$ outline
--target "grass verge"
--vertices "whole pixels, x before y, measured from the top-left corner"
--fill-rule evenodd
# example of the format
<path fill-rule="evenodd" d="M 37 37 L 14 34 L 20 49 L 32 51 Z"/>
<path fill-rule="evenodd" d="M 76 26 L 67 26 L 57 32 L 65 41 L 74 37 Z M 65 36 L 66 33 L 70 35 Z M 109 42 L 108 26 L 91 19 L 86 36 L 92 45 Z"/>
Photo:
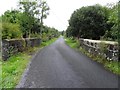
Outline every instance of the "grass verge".
<path fill-rule="evenodd" d="M 26 67 L 29 61 L 30 57 L 30 56 L 25 53 L 23 54 L 24 53 L 20 53 L 18 54 L 13 56 L 8 59 L 8 61 L 4 62 L 3 60 L 2 65 L 2 84 L 1 82 L 2 88 L 14 88 L 17 84 L 18 83 L 21 76 L 21 75 Z"/>
<path fill-rule="evenodd" d="M 23 73 L 27 66 L 30 60 L 31 56 L 32 55 L 37 51 L 42 48 L 49 45 L 50 44 L 54 42 L 57 38 L 55 38 L 48 41 L 44 42 L 43 41 L 39 47 L 29 48 L 29 50 L 25 51 L 26 52 L 15 54 L 17 55 L 12 56 L 6 61 L 4 61 L 0 60 L 0 76 L 3 78 L 0 78 L 0 88 L 15 88 L 21 78 L 22 73 Z"/>
<path fill-rule="evenodd" d="M 81 48 L 79 43 L 78 40 L 67 38 L 65 39 L 67 40 L 65 40 L 68 45 L 72 48 L 76 49 L 80 51 L 89 57 L 93 59 L 93 60 L 98 62 L 99 63 L 103 64 L 103 65 L 105 68 L 106 69 L 114 73 L 115 74 L 120 75 L 120 69 L 119 71 L 120 66 L 119 68 L 120 64 L 120 62 L 113 61 L 109 61 L 103 58 L 101 57 L 103 56 L 95 56 L 91 54 L 86 51 L 84 50 L 86 49 Z"/>

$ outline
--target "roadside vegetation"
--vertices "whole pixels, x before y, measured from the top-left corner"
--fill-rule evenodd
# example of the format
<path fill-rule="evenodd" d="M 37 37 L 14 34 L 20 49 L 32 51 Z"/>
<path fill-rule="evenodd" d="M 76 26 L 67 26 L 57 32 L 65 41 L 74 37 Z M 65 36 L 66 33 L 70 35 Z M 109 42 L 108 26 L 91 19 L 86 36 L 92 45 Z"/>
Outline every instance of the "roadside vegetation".
<path fill-rule="evenodd" d="M 118 7 L 120 7 L 120 4 L 116 2 L 115 4 L 109 4 L 106 6 L 102 6 L 98 4 L 92 6 L 88 6 L 80 8 L 74 11 L 69 20 L 69 25 L 66 31 L 66 36 L 69 37 L 73 37 L 89 39 L 98 40 L 104 40 L 117 41 L 118 39 L 118 29 L 119 31 L 118 26 Z"/>
<path fill-rule="evenodd" d="M 20 53 L 18 54 L 13 56 L 9 58 L 7 62 L 3 62 L 2 60 L 2 80 L 0 84 L 1 84 L 2 88 L 14 88 L 17 84 L 18 83 L 20 78 L 28 63 L 30 58 L 30 56 L 25 53 Z"/>
<path fill-rule="evenodd" d="M 28 64 L 32 56 L 37 51 L 50 44 L 55 41 L 58 36 L 59 38 L 60 33 L 58 30 L 53 27 L 49 27 L 45 25 L 44 26 L 43 20 L 46 19 L 49 14 L 49 11 L 50 9 L 46 1 L 42 0 L 34 0 L 27 2 L 26 2 L 23 0 L 19 0 L 18 7 L 17 9 L 13 9 L 5 11 L 3 15 L 0 16 L 0 32 L 3 32 L 0 35 L 2 38 L 2 40 L 7 39 L 16 39 L 35 38 L 40 38 L 42 41 L 41 45 L 39 47 L 35 47 L 27 49 L 25 49 L 25 51 L 21 53 L 19 53 L 19 52 L 13 55 L 11 55 L 9 59 L 5 61 L 2 61 L 0 58 L 0 74 L 2 78 L 0 78 L 0 87 L 3 88 L 15 88 L 19 81 L 23 72 Z"/>
<path fill-rule="evenodd" d="M 12 55 L 7 61 L 4 61 L 0 60 L 0 76 L 3 78 L 0 78 L 0 86 L 3 88 L 15 88 L 19 81 L 23 72 L 28 64 L 32 55 L 37 51 L 42 48 L 50 44 L 56 40 L 56 39 L 60 34 L 65 35 L 65 32 L 67 37 L 66 42 L 73 48 L 79 49 L 79 50 L 95 60 L 96 61 L 103 64 L 105 68 L 106 68 L 113 72 L 113 73 L 120 74 L 120 70 L 119 72 L 117 65 L 118 63 L 116 62 L 104 60 L 100 56 L 96 57 L 91 55 L 83 49 L 79 47 L 79 42 L 75 39 L 67 39 L 71 37 L 78 38 L 84 38 L 91 39 L 104 40 L 108 40 L 117 41 L 119 35 L 118 30 L 118 9 L 119 3 L 113 4 L 111 4 L 107 6 L 95 5 L 91 6 L 83 7 L 74 11 L 70 18 L 69 23 L 69 25 L 66 31 L 60 32 L 56 29 L 53 27 L 49 27 L 44 25 L 43 20 L 46 19 L 49 14 L 50 9 L 46 1 L 44 0 L 33 0 L 30 2 L 24 2 L 24 0 L 19 0 L 18 9 L 7 10 L 4 14 L 0 16 L 0 32 L 2 32 L 2 34 L 0 33 L 1 38 L 2 36 L 2 40 L 7 39 L 12 39 L 33 38 L 38 38 L 42 39 L 42 43 L 41 43 L 40 47 L 35 47 L 25 51 L 22 53 L 17 53 L 16 55 Z"/>
<path fill-rule="evenodd" d="M 120 75 L 120 69 L 119 71 L 120 62 L 113 61 L 109 61 L 104 58 L 102 58 L 102 56 L 97 55 L 99 56 L 95 56 L 91 54 L 84 49 L 80 47 L 80 44 L 78 40 L 76 39 L 70 38 L 66 38 L 65 42 L 66 40 L 66 42 L 70 47 L 75 49 L 81 52 L 91 58 L 95 61 L 103 65 L 105 68 L 106 69 L 114 73 L 115 74 Z"/>
<path fill-rule="evenodd" d="M 0 26 L 2 22 L 2 27 L 0 27 L 0 29 L 2 33 L 2 39 L 13 39 L 30 38 L 46 38 L 44 39 L 55 37 L 59 35 L 59 34 L 58 30 L 53 27 L 49 27 L 44 25 L 43 20 L 46 19 L 49 14 L 49 11 L 50 9 L 46 1 L 42 0 L 33 0 L 28 2 L 24 2 L 24 0 L 19 0 L 18 7 L 18 9 L 14 9 L 5 11 L 3 15 L 0 16 Z"/>
<path fill-rule="evenodd" d="M 67 37 L 66 42 L 71 47 L 79 50 L 84 53 L 91 58 L 96 61 L 103 64 L 105 68 L 111 71 L 116 74 L 119 74 L 120 76 L 120 69 L 119 71 L 120 66 L 120 62 L 110 61 L 106 60 L 100 56 L 94 56 L 90 54 L 82 48 L 80 46 L 78 41 L 76 41 L 80 38 L 86 39 L 99 40 L 110 41 L 114 41 L 118 42 L 118 52 L 120 52 L 120 38 L 119 21 L 120 21 L 119 16 L 120 12 L 118 12 L 120 8 L 120 2 L 115 2 L 117 3 L 110 3 L 105 6 L 104 6 L 97 4 L 95 5 L 82 7 L 74 11 L 71 16 L 69 20 L 69 26 L 67 28 L 65 35 Z M 120 53 L 118 55 L 118 60 L 120 60 Z M 105 48 L 102 44 L 103 49 Z M 74 38 L 71 38 L 72 37 Z"/>
<path fill-rule="evenodd" d="M 54 42 L 57 38 L 55 38 L 48 41 L 40 43 L 42 44 L 38 47 L 30 48 L 30 49 L 22 53 L 19 53 L 15 55 L 10 57 L 7 61 L 0 61 L 0 72 L 2 69 L 2 72 L 0 73 L 2 77 L 1 79 L 0 77 L 0 84 L 1 88 L 15 88 L 17 84 L 18 84 L 21 78 L 21 76 L 26 68 L 28 64 L 31 60 L 31 58 L 36 52 L 44 47 L 49 45 Z M 2 68 L 1 66 L 2 63 Z"/>

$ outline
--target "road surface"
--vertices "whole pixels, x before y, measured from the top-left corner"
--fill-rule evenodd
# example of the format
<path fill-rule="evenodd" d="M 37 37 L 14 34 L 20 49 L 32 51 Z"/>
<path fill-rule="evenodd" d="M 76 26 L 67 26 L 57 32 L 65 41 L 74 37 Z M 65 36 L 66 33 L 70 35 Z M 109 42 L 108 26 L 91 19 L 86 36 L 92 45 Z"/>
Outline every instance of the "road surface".
<path fill-rule="evenodd" d="M 17 88 L 117 88 L 118 86 L 118 77 L 110 72 L 104 69 L 103 66 L 93 61 L 89 58 L 83 54 L 72 49 L 68 46 L 65 43 L 63 37 L 61 37 L 52 44 L 39 51 L 33 58 L 27 69 L 23 75 L 21 80 L 19 84 L 18 83 Z"/>

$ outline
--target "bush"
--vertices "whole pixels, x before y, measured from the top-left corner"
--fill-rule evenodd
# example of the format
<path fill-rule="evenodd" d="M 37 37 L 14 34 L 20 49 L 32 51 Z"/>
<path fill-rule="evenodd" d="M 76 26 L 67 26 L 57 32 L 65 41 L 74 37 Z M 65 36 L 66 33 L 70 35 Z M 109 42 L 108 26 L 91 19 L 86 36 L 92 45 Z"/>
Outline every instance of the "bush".
<path fill-rule="evenodd" d="M 2 39 L 10 39 L 17 38 L 21 38 L 22 34 L 21 30 L 20 32 L 20 28 L 19 24 L 5 23 L 3 23 L 2 26 Z"/>
<path fill-rule="evenodd" d="M 33 33 L 29 35 L 31 36 L 29 37 L 34 38 L 41 38 L 41 35 L 36 33 L 34 35 Z"/>
<path fill-rule="evenodd" d="M 42 33 L 42 41 L 44 42 L 48 41 L 49 37 L 49 35 L 45 33 Z"/>

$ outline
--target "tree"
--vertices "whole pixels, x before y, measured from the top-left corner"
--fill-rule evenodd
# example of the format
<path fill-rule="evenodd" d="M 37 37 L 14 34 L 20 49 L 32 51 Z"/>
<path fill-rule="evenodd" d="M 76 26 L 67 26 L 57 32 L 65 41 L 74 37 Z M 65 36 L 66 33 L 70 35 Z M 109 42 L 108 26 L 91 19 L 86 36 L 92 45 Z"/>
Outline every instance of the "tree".
<path fill-rule="evenodd" d="M 66 31 L 66 35 L 67 37 L 71 37 L 72 35 L 72 30 L 70 26 L 68 26 Z"/>
<path fill-rule="evenodd" d="M 40 37 L 40 38 L 45 36 L 46 38 L 51 37 L 51 38 L 53 37 L 57 37 L 59 34 L 58 30 L 54 29 L 56 28 L 51 28 L 43 25 L 43 19 L 47 18 L 47 15 L 49 15 L 49 8 L 46 1 L 42 0 L 33 0 L 29 2 L 24 2 L 24 0 L 20 0 L 19 3 L 19 10 L 7 10 L 1 17 L 0 15 L 0 19 L 2 22 L 0 24 L 1 26 L 3 22 L 3 27 L 4 28 L 0 27 L 2 30 L 2 39 L 9 39 L 16 38 L 20 38 L 24 37 L 22 38 L 35 37 Z M 44 34 L 45 35 L 40 35 L 40 34 Z"/>
<path fill-rule="evenodd" d="M 19 19 L 19 15 L 21 13 L 17 10 L 10 10 L 12 11 L 8 10 L 2 15 L 2 22 L 17 23 L 18 23 Z"/>
<path fill-rule="evenodd" d="M 16 10 L 10 10 L 12 11 L 8 10 L 1 16 L 2 18 L 2 29 L 1 27 L 2 33 L 2 39 L 10 39 L 17 38 L 21 38 L 22 34 L 21 30 L 20 29 L 19 20 L 19 16 L 20 12 Z"/>
<path fill-rule="evenodd" d="M 23 32 L 23 37 L 25 37 L 25 38 L 29 36 L 30 38 L 31 30 L 35 21 L 35 17 L 34 17 L 36 6 L 36 2 L 32 1 L 34 2 L 26 2 L 20 1 L 19 3 L 21 12 L 24 12 L 21 14 L 21 18 L 20 22 L 21 28 Z"/>
<path fill-rule="evenodd" d="M 39 28 L 43 26 L 43 19 L 47 17 L 49 8 L 46 2 L 47 1 L 39 0 L 34 0 L 31 2 L 25 2 L 21 1 L 19 2 L 20 6 L 19 4 L 21 12 L 23 12 L 22 16 L 20 17 L 22 17 L 20 21 L 22 22 L 20 24 L 24 33 L 25 38 L 26 37 L 30 36 L 31 33 L 33 32 L 33 33 L 37 32 L 38 33 L 39 31 L 39 34 L 41 30 L 39 29 L 38 28 Z M 38 27 L 37 30 L 36 27 Z M 36 31 L 33 31 L 34 30 Z"/>
<path fill-rule="evenodd" d="M 37 9 L 38 18 L 39 18 L 41 25 L 41 31 L 42 33 L 43 25 L 43 19 L 46 19 L 47 17 L 48 14 L 49 16 L 49 10 L 50 10 L 49 6 L 48 6 L 46 1 L 42 0 L 35 0 L 38 2 L 37 7 L 41 9 Z"/>
<path fill-rule="evenodd" d="M 107 38 L 111 38 L 113 40 L 117 40 L 118 36 L 118 4 L 115 5 L 113 5 L 111 9 L 110 7 L 110 14 L 108 19 L 108 23 L 111 24 L 111 28 L 110 28 L 109 32 L 111 36 Z M 106 31 L 106 33 L 107 33 L 107 32 Z"/>
<path fill-rule="evenodd" d="M 70 20 L 69 21 L 69 26 L 67 32 L 69 31 L 70 34 L 68 35 L 71 35 L 75 37 L 87 38 L 92 39 L 100 39 L 100 37 L 104 35 L 107 28 L 106 27 L 108 26 L 106 22 L 107 22 L 108 18 L 107 16 L 108 12 L 107 8 L 104 7 L 99 5 L 96 5 L 92 6 L 83 7 L 79 9 L 78 9 L 75 11 L 74 12 L 71 16 Z"/>

